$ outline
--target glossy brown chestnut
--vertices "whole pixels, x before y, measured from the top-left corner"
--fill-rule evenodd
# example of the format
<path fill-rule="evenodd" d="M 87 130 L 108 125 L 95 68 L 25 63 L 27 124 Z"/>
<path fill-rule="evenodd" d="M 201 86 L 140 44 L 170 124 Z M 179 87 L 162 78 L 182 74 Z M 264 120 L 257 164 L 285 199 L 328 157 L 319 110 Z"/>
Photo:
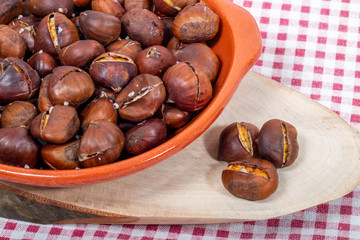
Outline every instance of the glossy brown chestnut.
<path fill-rule="evenodd" d="M 124 15 L 126 11 L 125 10 L 120 3 L 116 0 L 92 0 L 91 5 L 92 10 L 101 12 L 109 14 L 116 17 L 120 19 Z"/>
<path fill-rule="evenodd" d="M 32 135 L 48 143 L 59 144 L 65 143 L 75 136 L 79 129 L 80 125 L 80 121 L 78 117 L 77 113 L 74 107 L 68 106 L 57 105 L 50 108 L 48 111 L 40 113 L 37 117 L 35 117 L 31 123 L 30 130 Z"/>
<path fill-rule="evenodd" d="M 33 26 L 29 24 L 18 19 L 15 19 L 8 24 L 11 28 L 19 33 L 23 39 L 25 43 L 26 47 L 28 51 L 33 52 L 34 48 L 35 34 L 35 30 Z"/>
<path fill-rule="evenodd" d="M 118 18 L 108 14 L 96 11 L 90 10 L 80 13 L 79 24 L 82 32 L 87 39 L 92 39 L 97 41 L 104 45 L 107 45 L 114 41 L 119 37 L 121 30 L 121 22 Z"/>
<path fill-rule="evenodd" d="M 38 99 L 38 110 L 41 112 L 48 111 L 53 105 L 50 100 L 48 94 L 48 88 L 50 79 L 52 74 L 49 74 L 43 78 L 41 82 Z"/>
<path fill-rule="evenodd" d="M 123 28 L 127 34 L 130 38 L 139 42 L 144 48 L 149 47 L 153 45 L 161 45 L 164 37 L 164 26 L 161 20 L 157 16 L 157 15 L 150 11 L 145 9 L 135 8 L 126 13 L 121 19 Z"/>
<path fill-rule="evenodd" d="M 39 146 L 34 140 L 27 129 L 23 127 L 14 127 L 10 128 L 0 128 L 0 162 L 6 164 L 28 168 L 33 168 L 39 160 Z"/>
<path fill-rule="evenodd" d="M 173 20 L 175 20 L 171 17 L 161 17 L 161 21 L 163 22 L 164 26 L 164 38 L 162 44 L 163 46 L 167 46 L 167 45 L 173 36 L 173 30 L 172 32 L 173 24 Z"/>
<path fill-rule="evenodd" d="M 1 125 L 2 128 L 9 127 L 18 127 L 23 126 L 27 128 L 33 119 L 34 119 L 37 114 L 37 110 L 35 106 L 31 103 L 27 101 L 14 101 L 6 106 L 4 110 L 2 112 L 0 121 Z"/>
<path fill-rule="evenodd" d="M 188 42 L 197 42 L 206 41 L 212 39 L 217 33 L 219 29 L 219 16 L 215 13 L 203 3 L 197 3 L 197 4 L 186 7 L 178 13 L 174 20 L 173 25 L 173 32 L 175 37 L 181 41 Z"/>
<path fill-rule="evenodd" d="M 79 34 L 76 26 L 64 15 L 60 13 L 51 13 L 42 19 L 38 27 L 36 34 L 35 40 L 34 51 L 38 51 L 42 50 L 53 56 L 57 58 L 59 53 L 60 53 L 61 49 L 79 40 Z"/>
<path fill-rule="evenodd" d="M 105 50 L 103 46 L 98 42 L 94 40 L 80 40 L 76 42 L 69 45 L 61 50 L 59 56 L 62 65 L 74 66 L 80 68 L 89 66 L 94 59 L 105 52 Z"/>
<path fill-rule="evenodd" d="M 39 73 L 40 77 L 44 78 L 46 76 L 51 73 L 57 65 L 56 60 L 49 54 L 41 50 L 38 52 L 37 52 L 30 57 L 27 62 L 29 65 Z"/>
<path fill-rule="evenodd" d="M 232 194 L 237 197 L 243 198 L 249 200 L 261 200 L 267 198 L 275 192 L 278 186 L 278 175 L 275 166 L 271 163 L 265 160 L 255 158 L 253 159 L 249 159 L 239 162 L 235 162 L 229 163 L 228 167 L 222 173 L 222 181 L 225 188 Z"/>
<path fill-rule="evenodd" d="M 162 46 L 158 45 L 154 45 L 154 46 L 147 48 L 140 52 L 139 52 L 135 58 L 135 62 L 138 67 L 140 73 L 143 74 L 149 74 L 159 76 L 161 77 L 169 67 L 175 64 L 175 58 L 171 52 L 166 48 Z"/>
<path fill-rule="evenodd" d="M 118 104 L 118 112 L 121 118 L 127 120 L 135 122 L 139 122 L 144 120 L 154 115 L 155 113 L 164 101 L 166 96 L 166 90 L 164 85 L 160 78 L 152 75 L 146 74 L 142 74 L 133 78 L 130 82 L 118 95 L 115 102 Z"/>
<path fill-rule="evenodd" d="M 138 71 L 137 67 L 133 60 L 127 56 L 122 54 L 117 53 L 107 52 L 97 57 L 90 66 L 89 72 L 94 82 L 100 85 L 105 87 L 110 88 L 117 93 L 129 82 L 129 80 L 136 76 Z"/>
<path fill-rule="evenodd" d="M 180 49 L 190 44 L 191 43 L 186 43 L 179 41 L 176 37 L 172 37 L 167 45 L 167 48 L 174 54 Z"/>
<path fill-rule="evenodd" d="M 56 170 L 75 169 L 79 167 L 78 152 L 79 148 L 80 140 L 76 140 L 60 145 L 51 145 L 49 144 L 42 147 L 41 152 L 41 156 L 43 161 L 52 169 Z"/>
<path fill-rule="evenodd" d="M 185 7 L 189 5 L 191 5 L 197 2 L 197 0 L 153 0 L 153 2 L 157 10 L 162 13 L 168 16 L 174 16 Z"/>
<path fill-rule="evenodd" d="M 183 111 L 175 107 L 171 106 L 167 104 L 163 104 L 159 109 L 155 116 L 159 116 L 164 122 L 168 128 L 180 128 L 184 126 L 191 120 L 192 116 L 192 114 L 186 111 Z"/>
<path fill-rule="evenodd" d="M 24 41 L 21 35 L 16 31 L 10 28 L 9 26 L 5 25 L 0 25 L 0 58 L 14 57 L 22 59 L 25 55 L 26 51 L 26 46 Z"/>
<path fill-rule="evenodd" d="M 115 123 L 113 124 L 117 124 L 117 111 L 115 107 L 113 102 L 109 99 L 106 93 L 102 93 L 104 94 L 99 98 L 94 100 L 86 106 L 84 110 L 79 115 L 83 132 L 85 132 L 89 125 L 90 124 L 94 122 L 105 121 L 109 121 Z"/>
<path fill-rule="evenodd" d="M 210 81 L 206 74 L 201 70 L 196 68 L 189 63 L 185 62 L 181 62 L 174 65 L 167 70 L 163 77 L 164 82 L 167 90 L 168 96 L 167 102 L 173 103 L 182 110 L 192 112 L 200 111 L 202 109 L 208 104 L 212 97 L 212 86 Z"/>
<path fill-rule="evenodd" d="M 151 0 L 124 0 L 124 7 L 126 11 L 127 12 L 131 10 L 132 9 L 137 8 L 150 10 L 152 4 Z"/>
<path fill-rule="evenodd" d="M 179 48 L 174 54 L 176 61 L 183 62 L 188 62 L 198 69 L 201 69 L 208 77 L 213 84 L 216 80 L 219 68 L 219 60 L 217 56 L 210 47 L 205 44 L 201 43 L 194 43 Z"/>
<path fill-rule="evenodd" d="M 0 104 L 6 104 L 18 100 L 27 100 L 33 97 L 37 93 L 40 86 L 40 78 L 37 72 L 30 67 L 27 63 L 20 59 L 16 58 L 8 57 L 10 58 L 0 59 Z"/>
<path fill-rule="evenodd" d="M 271 119 L 265 123 L 260 130 L 257 141 L 258 150 L 261 157 L 270 161 L 278 168 L 281 168 L 292 165 L 295 160 L 298 156 L 299 146 L 297 139 L 297 131 L 295 127 L 289 123 L 278 119 Z"/>
<path fill-rule="evenodd" d="M 30 0 L 29 3 L 28 8 L 30 12 L 36 16 L 41 17 L 41 18 L 53 12 L 58 12 L 63 14 L 70 18 L 73 13 L 74 13 L 74 4 L 73 0 L 55 0 L 57 1 L 51 0 Z"/>
<path fill-rule="evenodd" d="M 121 39 L 112 43 L 106 47 L 107 52 L 111 52 L 123 54 L 129 57 L 134 60 L 136 56 L 142 49 L 140 43 L 136 41 L 134 41 L 130 39 Z"/>
<path fill-rule="evenodd" d="M 159 145 L 165 141 L 167 130 L 165 123 L 162 120 L 154 118 L 156 119 L 150 119 L 138 124 L 125 133 L 125 148 L 128 153 L 135 155 L 137 155 L 149 150 Z"/>
<path fill-rule="evenodd" d="M 257 150 L 256 146 L 255 141 L 259 133 L 259 129 L 254 125 L 250 123 L 240 122 L 241 123 L 235 122 L 226 127 L 220 134 L 218 152 L 218 159 L 224 161 L 230 162 L 234 161 L 238 161 L 249 158 L 253 158 Z"/>
<path fill-rule="evenodd" d="M 6 24 L 16 17 L 22 13 L 23 5 L 23 1 L 21 0 L 3 0 L 1 1 L 0 12 L 0 24 Z"/>
<path fill-rule="evenodd" d="M 86 131 L 82 137 L 81 137 L 79 149 L 79 158 L 80 164 L 84 167 L 93 167 L 97 166 L 111 163 L 118 159 L 123 149 L 125 139 L 124 135 L 118 126 L 113 123 L 109 121 L 103 121 L 91 123 Z"/>
<path fill-rule="evenodd" d="M 87 101 L 91 97 L 95 90 L 95 86 L 89 74 L 79 68 L 70 66 L 60 66 L 55 68 L 49 82 L 48 90 L 48 94 L 49 98 L 53 105 L 61 104 L 62 105 L 78 106 Z"/>
<path fill-rule="evenodd" d="M 107 94 L 106 95 L 111 101 L 115 102 L 115 100 L 117 96 L 117 94 L 112 90 L 98 85 L 95 87 L 95 91 L 93 97 L 98 98 L 100 98 L 103 94 Z"/>

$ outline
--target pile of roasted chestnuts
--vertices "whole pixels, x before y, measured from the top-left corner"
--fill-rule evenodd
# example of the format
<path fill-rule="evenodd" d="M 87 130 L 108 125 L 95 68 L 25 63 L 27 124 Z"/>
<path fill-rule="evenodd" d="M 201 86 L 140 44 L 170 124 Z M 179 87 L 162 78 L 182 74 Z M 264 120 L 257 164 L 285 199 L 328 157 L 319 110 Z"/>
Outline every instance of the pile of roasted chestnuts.
<path fill-rule="evenodd" d="M 191 0 L 3 0 L 0 9 L 0 103 L 1 107 L 0 152 L 0 163 L 29 168 L 72 169 L 92 167 L 107 164 L 140 154 L 157 146 L 172 136 L 178 129 L 183 127 L 207 105 L 213 97 L 212 89 L 219 70 L 219 59 L 206 42 L 214 38 L 219 29 L 219 18 L 203 1 Z"/>
<path fill-rule="evenodd" d="M 263 124 L 260 130 L 254 125 L 250 123 L 240 122 L 236 122 L 229 125 L 221 132 L 219 140 L 218 159 L 219 160 L 228 162 L 228 166 L 222 173 L 222 181 L 225 188 L 232 194 L 238 197 L 250 200 L 261 200 L 267 198 L 275 192 L 279 183 L 277 168 L 283 168 L 293 164 L 298 155 L 299 147 L 297 139 L 297 131 L 295 127 L 289 123 L 278 119 L 272 119 Z"/>

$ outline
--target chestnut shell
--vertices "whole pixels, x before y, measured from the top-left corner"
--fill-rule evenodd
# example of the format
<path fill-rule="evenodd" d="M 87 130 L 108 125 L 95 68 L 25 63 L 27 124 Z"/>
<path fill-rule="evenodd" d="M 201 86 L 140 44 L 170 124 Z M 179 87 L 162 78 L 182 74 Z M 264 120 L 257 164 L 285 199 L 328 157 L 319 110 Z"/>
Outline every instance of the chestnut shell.
<path fill-rule="evenodd" d="M 23 39 L 19 33 L 8 26 L 6 25 L 1 25 L 0 23 L 0 58 L 14 57 L 22 59 L 25 55 L 26 51 L 26 47 L 25 43 Z"/>

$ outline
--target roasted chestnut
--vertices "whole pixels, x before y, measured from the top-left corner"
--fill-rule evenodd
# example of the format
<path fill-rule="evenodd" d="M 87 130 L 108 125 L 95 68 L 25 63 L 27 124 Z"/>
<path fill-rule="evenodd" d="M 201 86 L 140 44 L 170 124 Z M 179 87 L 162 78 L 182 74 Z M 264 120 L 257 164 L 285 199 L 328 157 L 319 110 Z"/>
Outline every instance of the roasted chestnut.
<path fill-rule="evenodd" d="M 41 156 L 43 161 L 52 169 L 56 170 L 75 169 L 79 167 L 78 153 L 80 140 L 76 140 L 60 145 L 51 145 L 49 144 L 42 147 L 41 152 Z"/>
<path fill-rule="evenodd" d="M 61 49 L 79 40 L 79 34 L 76 26 L 64 15 L 60 13 L 51 13 L 42 19 L 38 27 L 36 34 L 35 40 L 34 51 L 38 51 L 42 50 L 53 56 L 57 58 L 59 53 L 60 53 Z"/>
<path fill-rule="evenodd" d="M 135 58 L 135 62 L 138 67 L 140 73 L 143 74 L 150 74 L 154 75 L 159 76 L 161 77 L 169 67 L 175 64 L 175 58 L 172 53 L 168 49 L 164 47 L 159 45 L 154 45 L 156 46 L 153 46 L 143 50 L 143 51 L 139 52 Z"/>
<path fill-rule="evenodd" d="M 259 154 L 261 157 L 273 163 L 277 168 L 281 168 L 286 167 L 292 165 L 295 160 L 298 156 L 299 146 L 297 139 L 297 131 L 295 127 L 289 123 L 278 119 L 271 119 L 265 123 L 260 130 L 257 140 L 256 140 L 258 148 Z"/>
<path fill-rule="evenodd" d="M 171 17 L 162 17 L 160 18 L 164 25 L 164 38 L 162 44 L 163 46 L 167 46 L 167 45 L 173 36 L 173 30 L 172 32 L 173 24 L 173 20 L 175 20 Z"/>
<path fill-rule="evenodd" d="M 57 105 L 52 107 L 47 111 L 41 113 L 36 117 L 35 117 L 31 123 L 30 130 L 32 135 L 48 143 L 59 144 L 65 143 L 75 136 L 79 129 L 80 125 L 80 121 L 78 117 L 77 113 L 74 107 L 68 106 Z"/>
<path fill-rule="evenodd" d="M 118 18 L 108 14 L 92 10 L 88 10 L 80 13 L 79 21 L 80 29 L 87 39 L 92 39 L 97 41 L 104 45 L 107 45 L 114 41 L 119 37 L 121 30 L 121 22 Z"/>
<path fill-rule="evenodd" d="M 192 112 L 200 111 L 202 109 L 208 104 L 212 97 L 212 86 L 210 81 L 206 74 L 200 69 L 197 69 L 188 62 L 181 62 L 174 65 L 167 70 L 163 77 L 164 82 L 167 90 L 168 96 L 167 102 L 173 103 L 182 110 Z"/>
<path fill-rule="evenodd" d="M 53 105 L 61 104 L 63 105 L 78 106 L 87 101 L 91 97 L 95 90 L 95 86 L 89 74 L 79 68 L 70 66 L 60 66 L 55 68 L 51 77 L 49 81 L 48 94 L 49 98 Z"/>
<path fill-rule="evenodd" d="M 92 10 L 101 12 L 109 14 L 118 18 L 121 19 L 121 18 L 125 13 L 126 12 L 120 3 L 116 0 L 92 0 L 91 5 Z"/>
<path fill-rule="evenodd" d="M 73 0 L 55 0 L 57 1 L 51 0 L 30 0 L 29 3 L 28 8 L 30 12 L 36 16 L 40 17 L 44 17 L 49 14 L 54 12 L 58 12 L 63 14 L 70 18 L 73 13 L 74 13 L 74 4 Z"/>
<path fill-rule="evenodd" d="M 134 41 L 130 39 L 121 39 L 112 43 L 106 47 L 107 52 L 110 52 L 119 53 L 127 56 L 134 60 L 136 56 L 142 49 L 140 43 L 136 41 Z"/>
<path fill-rule="evenodd" d="M 13 127 L 9 128 L 0 128 L 0 162 L 5 164 L 22 167 L 29 168 L 34 168 L 39 159 L 39 146 L 32 137 L 29 133 L 28 129 L 21 127 Z"/>
<path fill-rule="evenodd" d="M 0 23 L 0 58 L 14 57 L 22 59 L 25 55 L 26 51 L 26 46 L 24 41 L 22 37 L 19 33 L 8 26 L 6 25 L 1 25 Z"/>
<path fill-rule="evenodd" d="M 135 122 L 139 122 L 144 120 L 154 115 L 157 110 L 161 105 L 164 101 L 166 96 L 166 90 L 164 85 L 160 78 L 152 75 L 146 74 L 141 74 L 132 79 L 128 85 L 119 93 L 116 99 L 116 103 L 118 104 L 118 112 L 121 118 L 124 119 Z"/>
<path fill-rule="evenodd" d="M 181 41 L 188 42 L 197 42 L 206 41 L 212 39 L 217 33 L 219 29 L 219 19 L 218 15 L 205 5 L 206 4 L 202 2 L 192 5 L 186 7 L 177 14 L 174 20 L 173 25 L 173 33 L 175 37 Z"/>
<path fill-rule="evenodd" d="M 90 4 L 91 0 L 73 0 L 76 6 L 83 7 L 84 7 Z"/>
<path fill-rule="evenodd" d="M 138 70 L 136 65 L 132 59 L 125 55 L 116 53 L 109 52 L 101 55 L 96 58 L 90 66 L 89 72 L 94 82 L 100 85 L 105 87 L 110 88 L 117 93 L 129 82 L 129 80 L 137 75 Z"/>
<path fill-rule="evenodd" d="M 49 74 L 42 79 L 39 92 L 38 101 L 38 110 L 41 112 L 48 111 L 53 105 L 50 100 L 48 94 L 48 89 L 49 83 L 51 76 L 51 74 Z"/>
<path fill-rule="evenodd" d="M 225 188 L 232 194 L 237 197 L 243 198 L 249 200 L 261 200 L 266 198 L 273 194 L 276 190 L 278 186 L 278 175 L 275 166 L 271 163 L 265 160 L 259 159 L 253 158 L 255 159 L 249 159 L 239 162 L 235 162 L 229 163 L 228 167 L 222 173 L 222 181 Z"/>
<path fill-rule="evenodd" d="M 125 0 L 124 3 L 124 7 L 126 11 L 127 12 L 131 10 L 132 9 L 137 8 L 150 10 L 152 3 L 151 5 L 151 0 Z"/>
<path fill-rule="evenodd" d="M 149 47 L 153 45 L 161 45 L 164 37 L 164 26 L 161 20 L 157 16 L 157 15 L 150 11 L 145 9 L 135 8 L 127 12 L 121 19 L 123 28 L 127 34 L 130 38 L 139 42 L 144 48 Z"/>
<path fill-rule="evenodd" d="M 98 98 L 99 98 L 103 96 L 103 94 L 106 94 L 107 98 L 108 98 L 112 101 L 115 102 L 116 96 L 117 98 L 117 93 L 116 93 L 112 90 L 108 88 L 107 88 L 97 85 L 95 88 L 95 93 L 94 91 L 93 97 Z"/>
<path fill-rule="evenodd" d="M 6 24 L 16 17 L 22 13 L 23 5 L 23 0 L 3 0 L 1 1 L 0 14 L 0 24 Z M 1 46 L 0 48 L 1 50 Z"/>
<path fill-rule="evenodd" d="M 28 51 L 33 52 L 34 48 L 35 34 L 35 30 L 33 26 L 29 24 L 18 19 L 15 19 L 9 23 L 9 25 L 12 29 L 16 31 L 20 34 L 24 41 L 27 49 Z"/>
<path fill-rule="evenodd" d="M 194 43 L 179 47 L 174 53 L 176 61 L 183 62 L 188 62 L 198 69 L 201 69 L 208 77 L 213 84 L 216 79 L 218 73 L 219 67 L 219 60 L 217 56 L 210 47 L 205 44 L 201 43 Z"/>
<path fill-rule="evenodd" d="M 2 112 L 0 121 L 1 125 L 2 128 L 9 127 L 21 127 L 19 126 L 29 127 L 30 122 L 34 119 L 37 114 L 37 110 L 35 106 L 31 103 L 27 101 L 15 101 L 11 103 L 10 103 L 6 106 Z"/>
<path fill-rule="evenodd" d="M 191 120 L 192 114 L 186 111 L 183 111 L 175 107 L 171 106 L 167 104 L 163 104 L 159 109 L 155 116 L 159 116 L 164 122 L 168 128 L 181 128 Z"/>
<path fill-rule="evenodd" d="M 115 107 L 113 102 L 109 99 L 106 93 L 104 92 L 102 96 L 99 97 L 101 98 L 96 99 L 87 105 L 83 111 L 81 112 L 79 116 L 81 121 L 81 126 L 84 132 L 85 132 L 89 125 L 90 124 L 94 122 L 104 121 L 105 120 L 113 122 L 115 124 L 117 124 L 117 111 Z"/>
<path fill-rule="evenodd" d="M 79 157 L 80 164 L 84 167 L 93 167 L 106 164 L 111 163 L 118 159 L 123 149 L 125 140 L 124 135 L 120 129 L 117 125 L 109 121 L 101 121 L 99 122 L 95 122 L 90 124 L 88 128 L 80 140 L 79 153 Z"/>
<path fill-rule="evenodd" d="M 154 118 L 155 119 L 150 119 L 138 124 L 125 133 L 125 148 L 128 153 L 135 155 L 137 155 L 149 150 L 159 145 L 165 141 L 167 130 L 165 123 L 162 120 Z"/>
<path fill-rule="evenodd" d="M 89 66 L 94 59 L 105 52 L 105 50 L 103 46 L 98 42 L 94 40 L 80 40 L 62 49 L 59 55 L 60 60 L 62 64 L 62 65 L 66 65 L 73 66 L 81 68 L 84 67 Z"/>
<path fill-rule="evenodd" d="M 235 122 L 226 127 L 221 133 L 219 138 L 218 159 L 224 161 L 230 162 L 234 161 L 238 161 L 249 158 L 253 158 L 256 152 L 256 147 L 255 140 L 259 133 L 259 129 L 254 125 L 250 123 L 240 122 L 241 123 Z"/>
<path fill-rule="evenodd" d="M 37 72 L 30 67 L 27 63 L 20 59 L 16 58 L 8 57 L 10 58 L 0 59 L 0 104 L 6 104 L 18 100 L 27 100 L 33 97 L 37 92 L 39 88 L 40 84 L 40 78 Z"/>
<path fill-rule="evenodd" d="M 189 5 L 191 5 L 197 2 L 197 0 L 153 0 L 153 2 L 157 10 L 162 13 L 168 16 L 173 16 L 175 15 L 185 7 Z"/>
<path fill-rule="evenodd" d="M 42 50 L 38 51 L 40 52 L 37 52 L 30 57 L 27 62 L 29 65 L 39 73 L 40 77 L 44 78 L 46 76 L 51 73 L 57 65 L 56 61 L 51 55 L 47 53 Z"/>

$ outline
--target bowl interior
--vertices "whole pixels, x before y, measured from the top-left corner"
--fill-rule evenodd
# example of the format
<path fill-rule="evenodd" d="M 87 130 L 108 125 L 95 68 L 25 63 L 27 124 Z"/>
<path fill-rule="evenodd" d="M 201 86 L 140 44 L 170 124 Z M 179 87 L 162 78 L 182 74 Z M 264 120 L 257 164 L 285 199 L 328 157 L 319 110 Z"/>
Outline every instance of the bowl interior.
<path fill-rule="evenodd" d="M 217 37 L 208 44 L 220 58 L 220 69 L 217 81 L 214 87 L 214 93 L 212 101 L 192 122 L 182 129 L 173 137 L 159 146 L 147 152 L 131 158 L 106 165 L 92 168 L 75 170 L 48 170 L 28 169 L 0 164 L 0 179 L 24 184 L 44 186 L 71 186 L 94 183 L 113 179 L 128 175 L 142 170 L 151 166 L 169 157 L 184 148 L 199 136 L 215 121 L 231 98 L 242 78 L 248 71 L 260 55 L 261 45 L 261 41 L 260 34 L 255 21 L 250 14 L 243 9 L 226 0 L 205 0 L 206 4 L 215 12 L 218 14 L 221 20 L 220 29 Z"/>

